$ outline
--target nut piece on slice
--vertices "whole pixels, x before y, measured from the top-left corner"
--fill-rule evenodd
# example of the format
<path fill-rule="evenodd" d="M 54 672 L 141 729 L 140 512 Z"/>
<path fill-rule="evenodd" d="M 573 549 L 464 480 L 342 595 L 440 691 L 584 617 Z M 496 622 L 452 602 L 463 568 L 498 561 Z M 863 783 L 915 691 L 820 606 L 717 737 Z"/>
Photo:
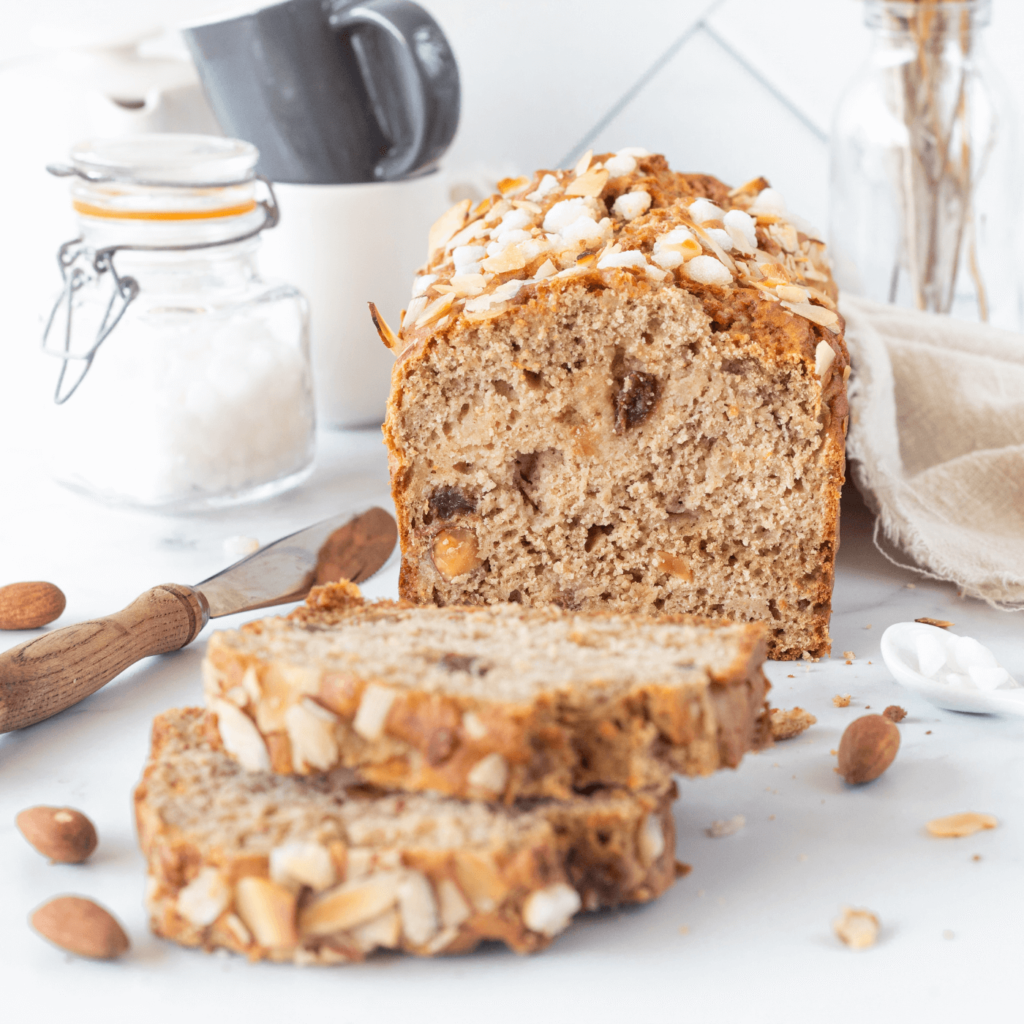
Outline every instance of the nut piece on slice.
<path fill-rule="evenodd" d="M 876 943 L 880 927 L 878 916 L 869 910 L 844 906 L 841 911 L 841 915 L 833 921 L 833 929 L 838 938 L 847 946 L 856 950 L 868 949 Z"/>
<path fill-rule="evenodd" d="M 997 828 L 998 823 L 997 819 L 991 815 L 972 812 L 965 812 L 934 819 L 928 822 L 926 827 L 929 833 L 934 836 L 944 838 L 955 838 L 969 836 L 979 831 Z"/>
<path fill-rule="evenodd" d="M 121 925 L 108 911 L 86 898 L 74 896 L 61 896 L 37 908 L 29 921 L 36 931 L 55 945 L 75 955 L 96 959 L 114 959 L 129 949 L 129 941 Z"/>
<path fill-rule="evenodd" d="M 16 825 L 30 844 L 54 863 L 81 863 L 95 850 L 98 840 L 95 828 L 87 816 L 75 809 L 66 807 L 35 806 L 20 812 L 16 818 Z"/>
<path fill-rule="evenodd" d="M 441 530 L 434 539 L 432 550 L 432 559 L 439 573 L 448 581 L 467 574 L 478 568 L 482 563 L 478 553 L 478 541 L 475 533 L 471 530 L 459 527 L 452 527 Z"/>
<path fill-rule="evenodd" d="M 900 731 L 890 719 L 882 715 L 868 715 L 857 719 L 847 727 L 842 736 L 838 750 L 838 765 L 836 770 L 849 784 L 861 784 L 874 780 L 883 773 L 894 760 L 900 744 Z"/>
<path fill-rule="evenodd" d="M 287 888 L 265 878 L 253 877 L 244 877 L 237 883 L 235 900 L 237 912 L 258 943 L 271 949 L 287 949 L 295 946 L 297 942 L 295 922 L 296 895 Z"/>
<path fill-rule="evenodd" d="M 770 722 L 773 740 L 784 740 L 792 738 L 803 732 L 817 721 L 816 717 L 800 707 L 795 707 L 788 710 L 774 708 L 770 710 Z"/>
<path fill-rule="evenodd" d="M 530 930 L 552 937 L 558 934 L 566 928 L 573 916 L 581 908 L 581 900 L 577 891 L 569 885 L 559 882 L 540 890 L 535 891 L 526 899 L 523 909 L 524 921 Z"/>

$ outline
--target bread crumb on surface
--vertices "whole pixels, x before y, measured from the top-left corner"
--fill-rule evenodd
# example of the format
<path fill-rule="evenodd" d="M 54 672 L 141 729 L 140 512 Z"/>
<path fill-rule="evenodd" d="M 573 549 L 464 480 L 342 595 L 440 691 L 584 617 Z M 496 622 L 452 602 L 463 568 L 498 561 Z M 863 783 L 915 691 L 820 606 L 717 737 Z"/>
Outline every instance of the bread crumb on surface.
<path fill-rule="evenodd" d="M 916 589 L 916 584 L 910 583 L 909 583 L 905 585 L 906 589 Z"/>
<path fill-rule="evenodd" d="M 939 619 L 928 617 L 919 617 L 914 620 L 914 622 L 932 625 L 944 629 L 949 629 L 955 625 L 953 621 Z"/>
<path fill-rule="evenodd" d="M 877 941 L 880 925 L 879 917 L 869 910 L 844 906 L 841 911 L 841 915 L 833 921 L 833 929 L 837 937 L 846 945 L 852 949 L 863 950 L 874 946 Z"/>
<path fill-rule="evenodd" d="M 979 862 L 982 860 L 982 856 L 979 854 L 974 854 L 971 858 L 973 862 Z"/>
<path fill-rule="evenodd" d="M 680 935 L 688 935 L 690 930 L 688 926 L 684 925 L 679 927 L 679 931 Z"/>
<path fill-rule="evenodd" d="M 843 651 L 843 657 L 849 661 L 853 661 L 856 657 L 855 653 L 851 650 Z"/>
<path fill-rule="evenodd" d="M 745 819 L 743 815 L 737 815 L 730 819 L 713 821 L 711 825 L 705 831 L 708 836 L 714 838 L 720 838 L 734 834 L 741 830 L 745 825 Z"/>
<path fill-rule="evenodd" d="M 841 695 L 837 694 L 832 699 L 834 706 L 839 707 L 848 707 L 850 704 L 852 699 L 850 694 Z"/>
<path fill-rule="evenodd" d="M 794 676 L 796 675 L 790 674 L 786 677 L 792 679 L 796 677 Z"/>
<path fill-rule="evenodd" d="M 784 740 L 792 738 L 803 732 L 817 721 L 816 717 L 800 707 L 795 707 L 789 710 L 774 708 L 770 710 L 770 723 L 773 740 Z"/>
<path fill-rule="evenodd" d="M 964 812 L 933 819 L 927 823 L 926 828 L 931 835 L 943 838 L 957 838 L 967 836 L 983 830 L 993 829 L 997 827 L 998 821 L 994 816 L 975 812 Z"/>
<path fill-rule="evenodd" d="M 896 723 L 900 722 L 906 718 L 907 714 L 906 710 L 899 706 L 895 705 L 890 705 L 885 708 L 883 715 L 887 718 Z"/>

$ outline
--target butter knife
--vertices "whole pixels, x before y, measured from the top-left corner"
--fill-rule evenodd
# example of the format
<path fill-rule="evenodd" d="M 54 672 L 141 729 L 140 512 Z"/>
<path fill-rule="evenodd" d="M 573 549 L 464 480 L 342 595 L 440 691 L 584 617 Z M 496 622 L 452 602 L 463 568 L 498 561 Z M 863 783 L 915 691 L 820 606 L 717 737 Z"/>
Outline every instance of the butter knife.
<path fill-rule="evenodd" d="M 21 729 L 47 719 L 84 699 L 143 657 L 175 651 L 191 643 L 211 618 L 302 600 L 314 585 L 344 578 L 357 583 L 365 581 L 385 564 L 395 547 L 398 532 L 393 517 L 383 509 L 375 507 L 355 516 L 347 512 L 275 541 L 197 585 L 163 584 L 148 590 L 119 613 L 55 630 L 0 654 L 0 733 Z"/>

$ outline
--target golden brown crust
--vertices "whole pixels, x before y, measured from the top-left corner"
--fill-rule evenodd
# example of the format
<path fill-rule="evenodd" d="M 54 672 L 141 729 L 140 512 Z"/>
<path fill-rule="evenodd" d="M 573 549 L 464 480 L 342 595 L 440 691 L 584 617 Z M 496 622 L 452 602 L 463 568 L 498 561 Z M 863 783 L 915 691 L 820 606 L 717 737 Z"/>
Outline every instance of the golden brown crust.
<path fill-rule="evenodd" d="M 534 332 L 551 309 L 582 292 L 607 288 L 624 302 L 666 288 L 679 289 L 698 303 L 709 324 L 708 344 L 755 359 L 769 371 L 793 368 L 809 392 L 814 390 L 823 445 L 818 461 L 822 483 L 814 533 L 820 537 L 813 578 L 800 566 L 799 602 L 790 597 L 790 608 L 774 609 L 767 649 L 771 658 L 821 657 L 831 650 L 828 630 L 839 527 L 839 493 L 845 478 L 846 386 L 850 362 L 843 337 L 844 323 L 835 310 L 836 291 L 821 244 L 772 214 L 757 214 L 757 258 L 733 252 L 734 275 L 731 285 L 697 283 L 679 266 L 661 280 L 652 262 L 655 243 L 674 227 L 686 226 L 697 234 L 706 254 L 718 255 L 702 226 L 695 224 L 685 208 L 694 198 L 707 198 L 726 210 L 747 210 L 767 184 L 762 178 L 734 191 L 710 176 L 672 173 L 662 156 L 640 157 L 634 173 L 608 179 L 595 198 L 608 211 L 624 193 L 646 192 L 652 198 L 649 211 L 629 221 L 615 220 L 603 250 L 570 254 L 545 250 L 519 269 L 494 274 L 483 295 L 518 278 L 527 282 L 519 293 L 478 314 L 468 312 L 467 300 L 457 296 L 439 317 L 420 322 L 410 317 L 403 326 L 384 430 L 403 555 L 399 593 L 408 600 L 470 603 L 483 600 L 471 587 L 440 586 L 430 564 L 427 537 L 419 536 L 412 515 L 431 470 L 410 452 L 401 421 L 422 374 L 434 372 L 440 352 L 490 343 L 498 330 L 513 338 L 518 323 L 528 323 Z M 559 178 L 560 190 L 536 201 L 538 221 L 566 195 L 574 173 L 538 171 L 529 184 L 482 202 L 462 223 L 470 228 L 499 207 L 532 195 L 546 174 Z M 427 299 L 450 297 L 451 262 L 442 245 L 424 271 L 439 278 L 427 290 Z M 638 267 L 598 269 L 599 256 L 611 246 L 646 254 L 649 273 Z M 555 275 L 534 281 L 542 260 L 558 257 L 568 277 Z M 818 353 L 823 342 L 834 354 L 819 380 Z M 807 292 L 807 301 L 788 301 L 786 289 Z"/>
<path fill-rule="evenodd" d="M 317 638 L 329 637 L 332 626 L 390 623 L 398 613 L 423 619 L 409 602 L 356 603 L 347 591 L 338 590 L 337 601 L 329 587 L 315 589 L 305 605 L 283 620 L 264 620 L 211 636 L 204 665 L 205 697 L 215 711 L 229 701 L 232 716 L 240 711 L 261 735 L 272 770 L 308 774 L 340 765 L 357 771 L 367 782 L 387 788 L 511 802 L 525 798 L 567 798 L 573 791 L 596 785 L 643 789 L 666 785 L 673 771 L 697 776 L 737 765 L 746 751 L 760 747 L 766 740 L 765 698 L 769 685 L 761 669 L 765 652 L 764 628 L 666 614 L 659 623 L 695 628 L 699 637 L 720 637 L 730 661 L 702 662 L 699 646 L 679 650 L 680 681 L 635 683 L 608 696 L 605 680 L 540 690 L 529 699 L 488 695 L 486 687 L 474 693 L 396 686 L 363 659 L 342 672 L 301 653 L 304 628 Z M 554 607 L 487 611 L 500 625 L 501 615 L 515 613 L 529 623 L 608 623 L 629 625 L 630 619 L 608 613 L 576 616 Z M 305 740 L 291 714 L 310 700 L 331 720 L 322 727 L 328 733 L 316 750 L 327 752 L 320 761 L 295 746 Z M 377 735 L 370 735 L 357 722 L 363 703 L 371 703 L 376 690 L 388 694 L 388 704 Z M 450 608 L 443 619 L 475 610 Z M 227 742 L 229 749 L 245 763 L 246 753 Z M 573 643 L 587 644 L 587 637 L 568 634 Z M 480 766 L 498 760 L 490 775 Z"/>
<path fill-rule="evenodd" d="M 486 940 L 500 940 L 519 953 L 545 947 L 576 911 L 654 899 L 674 880 L 674 825 L 670 808 L 675 789 L 634 795 L 610 792 L 492 813 L 494 828 L 447 840 L 434 824 L 447 815 L 457 821 L 467 808 L 452 801 L 413 797 L 406 808 L 392 796 L 363 791 L 337 774 L 305 781 L 245 774 L 218 749 L 209 716 L 195 708 L 160 715 L 154 723 L 151 755 L 134 797 L 138 834 L 149 867 L 147 901 L 155 933 L 187 946 L 228 949 L 250 957 L 319 965 L 358 961 L 380 946 L 422 955 L 463 952 Z M 363 808 L 388 820 L 406 814 L 412 819 L 396 839 L 372 828 L 357 840 Z M 292 862 L 278 855 L 290 851 Z"/>

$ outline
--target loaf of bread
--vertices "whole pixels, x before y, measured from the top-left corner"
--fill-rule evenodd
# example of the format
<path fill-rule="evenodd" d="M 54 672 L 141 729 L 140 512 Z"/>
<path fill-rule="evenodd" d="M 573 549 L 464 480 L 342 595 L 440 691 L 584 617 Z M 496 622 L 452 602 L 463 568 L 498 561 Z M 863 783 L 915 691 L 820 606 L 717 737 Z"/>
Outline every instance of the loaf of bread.
<path fill-rule="evenodd" d="M 315 588 L 304 606 L 287 616 L 265 619 L 211 636 L 203 669 L 206 704 L 215 713 L 224 746 L 246 769 L 311 774 L 340 766 L 354 769 L 368 782 L 388 789 L 427 790 L 462 798 L 501 801 L 541 797 L 568 798 L 573 791 L 596 785 L 643 789 L 668 785 L 673 771 L 695 775 L 734 765 L 766 735 L 763 627 L 674 616 L 594 615 L 508 604 L 483 607 L 417 607 L 404 602 L 363 603 L 356 586 L 344 583 Z"/>
<path fill-rule="evenodd" d="M 694 614 L 768 623 L 771 658 L 819 657 L 831 649 L 828 633 L 847 417 L 848 358 L 824 246 L 761 178 L 733 190 L 710 176 L 673 173 L 663 157 L 627 150 L 581 161 L 574 171 L 546 171 L 500 184 L 501 193 L 472 206 L 467 199 L 443 216 L 431 232 L 428 258 L 397 336 L 374 314 L 382 337 L 397 355 L 385 429 L 402 550 L 401 596 L 421 604 L 555 603 L 572 610 Z"/>
<path fill-rule="evenodd" d="M 138 834 L 148 865 L 147 903 L 155 933 L 188 946 L 229 949 L 251 958 L 326 965 L 361 960 L 374 948 L 399 949 L 421 955 L 463 952 L 490 938 L 522 953 L 542 948 L 566 927 L 577 910 L 652 900 L 670 886 L 675 876 L 672 789 L 639 794 L 607 791 L 513 808 L 465 803 L 428 794 L 388 795 L 355 784 L 344 770 L 310 779 L 246 772 L 223 753 L 211 715 L 198 709 L 183 709 L 160 715 L 154 723 L 151 755 L 135 795 Z"/>

